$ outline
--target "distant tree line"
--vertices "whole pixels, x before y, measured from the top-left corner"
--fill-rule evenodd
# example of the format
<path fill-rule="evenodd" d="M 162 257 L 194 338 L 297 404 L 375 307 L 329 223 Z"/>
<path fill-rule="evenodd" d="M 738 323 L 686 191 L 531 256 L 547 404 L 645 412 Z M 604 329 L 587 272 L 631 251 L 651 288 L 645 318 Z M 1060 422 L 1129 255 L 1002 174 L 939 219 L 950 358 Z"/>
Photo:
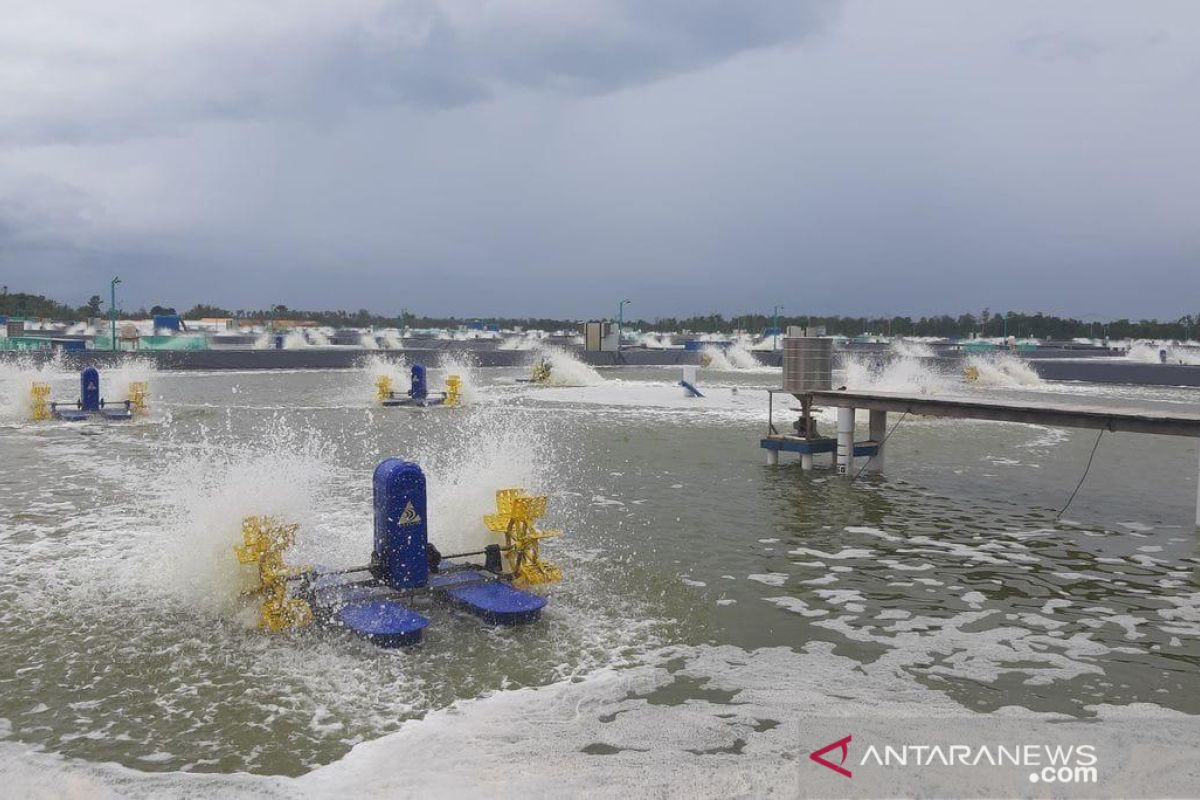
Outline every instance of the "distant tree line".
<path fill-rule="evenodd" d="M 995 313 L 986 308 L 979 313 L 919 317 L 779 315 L 778 326 L 823 326 L 829 334 L 852 336 L 867 334 L 953 338 L 975 335 L 994 337 L 1005 335 L 1046 339 L 1097 338 L 1183 339 L 1200 334 L 1200 314 L 1187 315 L 1175 320 L 1135 320 L 1087 321 L 1044 314 L 1011 311 Z M 268 322 L 272 320 L 305 320 L 329 327 L 397 327 L 438 328 L 483 323 L 508 328 L 563 330 L 576 328 L 582 320 L 526 317 L 436 317 L 403 312 L 394 316 L 376 314 L 364 308 L 354 312 L 342 310 L 300 310 L 277 304 L 266 309 L 230 309 L 199 303 L 181 314 L 185 319 L 230 318 Z M 726 316 L 717 313 L 680 318 L 671 317 L 625 321 L 626 328 L 654 332 L 692 331 L 698 333 L 719 333 L 741 330 L 757 333 L 774 326 L 774 317 L 760 313 Z M 92 295 L 85 304 L 75 307 L 35 294 L 9 293 L 5 286 L 0 293 L 0 315 L 69 321 L 106 315 L 106 304 L 99 295 Z M 176 313 L 174 306 L 154 305 L 150 309 L 120 310 L 123 317 L 139 318 Z"/>
<path fill-rule="evenodd" d="M 868 334 L 921 337 L 966 338 L 975 335 L 987 337 L 1011 336 L 1048 339 L 1099 338 L 1127 339 L 1132 338 L 1181 339 L 1200 334 L 1200 313 L 1169 321 L 1119 319 L 1107 321 L 1087 321 L 1044 314 L 1012 311 L 997 314 L 985 309 L 979 314 L 925 316 L 914 318 L 909 316 L 877 317 L 800 315 L 779 315 L 777 324 L 783 329 L 792 326 L 823 326 L 829 334 L 852 336 Z M 736 315 L 728 319 L 718 314 L 681 318 L 660 318 L 650 322 L 639 320 L 626 323 L 631 327 L 656 331 L 689 330 L 697 332 L 720 332 L 732 330 L 759 332 L 774 326 L 776 320 L 769 315 L 759 314 Z"/>

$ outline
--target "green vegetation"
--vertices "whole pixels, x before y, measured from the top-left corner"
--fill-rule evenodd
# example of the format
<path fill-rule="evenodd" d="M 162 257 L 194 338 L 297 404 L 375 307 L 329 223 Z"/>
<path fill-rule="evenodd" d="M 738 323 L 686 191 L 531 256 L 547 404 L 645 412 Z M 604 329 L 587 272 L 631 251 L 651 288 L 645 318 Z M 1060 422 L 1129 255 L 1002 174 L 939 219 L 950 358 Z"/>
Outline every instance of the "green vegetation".
<path fill-rule="evenodd" d="M 867 333 L 898 336 L 967 337 L 973 334 L 989 337 L 1007 335 L 1042 339 L 1111 338 L 1183 339 L 1200 334 L 1200 313 L 1175 320 L 1136 320 L 1087 321 L 1038 313 L 1016 312 L 992 313 L 986 308 L 978 314 L 966 313 L 962 315 L 873 317 L 800 315 L 779 316 L 779 326 L 824 326 L 829 334 L 855 336 Z M 404 313 L 391 316 L 376 314 L 364 308 L 352 313 L 342 310 L 300 310 L 281 305 L 255 310 L 231 310 L 201 302 L 181 315 L 187 319 L 231 317 L 252 322 L 279 320 L 308 321 L 332 327 L 387 327 L 450 328 L 475 322 L 487 322 L 506 328 L 518 327 L 550 330 L 575 329 L 581 320 L 521 317 L 506 318 L 440 317 Z M 740 329 L 758 333 L 774 324 L 769 313 L 728 316 L 716 314 L 625 321 L 626 328 L 646 331 L 716 333 Z M 70 321 L 104 315 L 103 300 L 94 294 L 83 306 L 73 307 L 39 295 L 7 292 L 0 293 L 0 315 Z M 124 317 L 144 318 L 157 314 L 174 314 L 174 307 L 155 305 L 151 309 L 121 310 Z"/>

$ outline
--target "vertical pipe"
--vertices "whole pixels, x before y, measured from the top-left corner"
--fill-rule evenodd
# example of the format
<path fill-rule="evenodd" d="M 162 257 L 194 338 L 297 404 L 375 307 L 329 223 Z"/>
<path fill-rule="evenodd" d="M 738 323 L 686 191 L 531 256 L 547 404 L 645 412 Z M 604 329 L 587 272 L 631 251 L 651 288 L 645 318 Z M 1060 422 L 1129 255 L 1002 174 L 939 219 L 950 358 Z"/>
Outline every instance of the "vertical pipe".
<path fill-rule="evenodd" d="M 878 445 L 877 454 L 869 459 L 867 468 L 873 471 L 883 471 L 885 458 L 883 441 L 886 436 L 887 420 L 887 411 L 871 409 L 869 413 L 869 439 Z"/>
<path fill-rule="evenodd" d="M 810 453 L 801 453 L 801 471 L 811 471 L 813 468 L 813 455 Z"/>
<path fill-rule="evenodd" d="M 1196 526 L 1200 529 L 1200 469 L 1198 469 L 1197 478 L 1197 495 L 1196 518 Z"/>
<path fill-rule="evenodd" d="M 846 474 L 853 474 L 854 427 L 855 409 L 851 408 L 839 408 L 837 414 L 837 464 L 839 472 Z"/>
<path fill-rule="evenodd" d="M 120 282 L 119 277 L 115 277 L 110 284 L 110 322 L 111 326 L 110 330 L 112 349 L 114 351 L 118 350 L 116 335 L 116 313 L 115 288 L 116 284 Z"/>
<path fill-rule="evenodd" d="M 779 451 L 772 448 L 767 448 L 767 466 L 777 466 L 779 462 Z"/>

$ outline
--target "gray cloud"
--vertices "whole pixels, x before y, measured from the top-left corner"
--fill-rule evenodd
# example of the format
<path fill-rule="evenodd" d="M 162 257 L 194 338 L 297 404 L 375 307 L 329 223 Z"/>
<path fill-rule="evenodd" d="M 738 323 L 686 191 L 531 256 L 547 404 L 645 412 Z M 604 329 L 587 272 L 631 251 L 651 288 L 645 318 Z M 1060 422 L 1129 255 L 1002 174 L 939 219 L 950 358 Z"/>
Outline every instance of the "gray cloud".
<path fill-rule="evenodd" d="M 782 301 L 792 311 L 924 313 L 983 307 L 1168 316 L 1186 312 L 1200 289 L 1199 163 L 1194 155 L 1200 7 L 1166 0 L 1149 7 L 1073 2 L 741 3 L 601 0 L 293 3 L 285 16 L 272 4 L 215 1 L 188 15 L 167 4 L 82 3 L 77 10 L 14 3 L 1 32 L 0 108 L 0 271 L 7 282 L 81 303 L 119 270 L 129 303 L 332 306 L 470 314 L 604 315 L 618 296 L 633 297 L 638 315 L 762 309 Z"/>
<path fill-rule="evenodd" d="M 338 4 L 297 2 L 283 10 L 273 3 L 208 3 L 201 12 L 146 0 L 114 0 L 103 4 L 79 3 L 59 15 L 14 3 L 0 32 L 0 73 L 14 77 L 0 85 L 0 140 L 24 145 L 179 134 L 195 123 L 219 120 L 251 120 L 285 115 L 322 118 L 365 103 L 449 107 L 487 100 L 515 87 L 572 94 L 611 92 L 720 62 L 740 52 L 797 40 L 825 25 L 837 5 L 824 0 L 658 0 L 580 0 L 559 4 L 512 0 L 484 3 L 473 0 L 360 0 Z"/>

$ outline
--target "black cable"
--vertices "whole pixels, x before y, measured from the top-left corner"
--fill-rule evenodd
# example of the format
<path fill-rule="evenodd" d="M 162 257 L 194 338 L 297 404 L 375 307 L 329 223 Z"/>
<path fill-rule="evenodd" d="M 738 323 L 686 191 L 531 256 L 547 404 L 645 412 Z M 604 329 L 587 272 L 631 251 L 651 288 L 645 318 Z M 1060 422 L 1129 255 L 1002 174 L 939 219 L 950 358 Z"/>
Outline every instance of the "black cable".
<path fill-rule="evenodd" d="M 879 449 L 882 450 L 884 445 L 890 438 L 904 419 L 910 413 L 907 409 L 897 420 L 889 431 L 878 445 Z M 850 482 L 852 482 L 858 479 L 868 467 L 871 459 L 869 457 L 866 462 L 853 477 Z M 853 443 L 851 446 L 851 461 L 853 458 Z"/>
<path fill-rule="evenodd" d="M 1088 474 L 1101 439 L 1106 429 L 1101 428 L 1093 446 L 1083 473 L 1078 483 L 1064 507 L 1057 514 L 1055 520 L 1060 521 L 1063 515 L 1072 503 L 1083 484 Z"/>

